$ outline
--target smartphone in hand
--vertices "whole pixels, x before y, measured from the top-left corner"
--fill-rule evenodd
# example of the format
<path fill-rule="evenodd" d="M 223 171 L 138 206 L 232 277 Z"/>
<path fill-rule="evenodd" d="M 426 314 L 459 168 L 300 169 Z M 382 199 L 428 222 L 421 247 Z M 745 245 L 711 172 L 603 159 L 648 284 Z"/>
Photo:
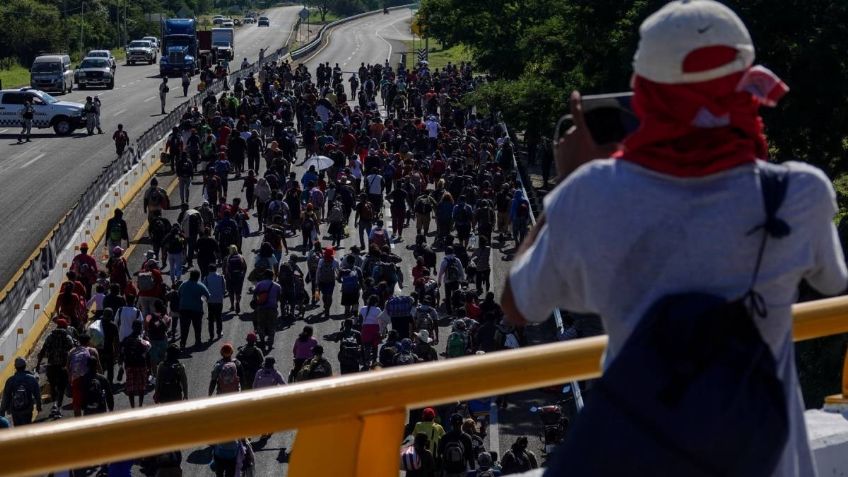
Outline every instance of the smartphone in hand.
<path fill-rule="evenodd" d="M 586 124 L 595 143 L 600 146 L 621 143 L 626 137 L 637 129 L 639 125 L 639 121 L 633 111 L 631 104 L 632 92 L 617 93 L 581 96 L 582 108 Z M 557 124 L 554 138 L 556 142 L 573 124 L 571 114 L 562 117 Z"/>

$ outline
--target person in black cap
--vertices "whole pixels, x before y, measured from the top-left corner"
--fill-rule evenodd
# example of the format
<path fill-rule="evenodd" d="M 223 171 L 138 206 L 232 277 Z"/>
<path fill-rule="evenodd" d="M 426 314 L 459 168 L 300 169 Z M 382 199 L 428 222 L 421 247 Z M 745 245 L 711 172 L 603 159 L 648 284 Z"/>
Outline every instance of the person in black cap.
<path fill-rule="evenodd" d="M 16 427 L 32 423 L 34 407 L 39 413 L 42 409 L 41 395 L 37 376 L 26 370 L 26 360 L 20 356 L 14 360 L 15 372 L 6 382 L 0 405 L 0 417 L 11 414 L 12 422 Z"/>

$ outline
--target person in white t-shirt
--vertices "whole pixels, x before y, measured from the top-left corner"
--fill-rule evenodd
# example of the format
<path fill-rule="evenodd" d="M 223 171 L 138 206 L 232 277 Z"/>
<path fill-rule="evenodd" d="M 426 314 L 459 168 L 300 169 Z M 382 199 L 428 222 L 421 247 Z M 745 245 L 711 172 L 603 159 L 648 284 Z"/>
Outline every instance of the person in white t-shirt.
<path fill-rule="evenodd" d="M 758 433 L 748 438 L 759 443 L 754 454 L 744 456 L 755 466 L 776 455 L 761 475 L 796 477 L 816 475 L 805 426 L 792 343 L 792 308 L 802 279 L 821 294 L 838 294 L 846 289 L 848 270 L 832 219 L 837 210 L 833 186 L 822 171 L 801 162 L 786 162 L 780 166 L 767 163 L 768 148 L 758 107 L 773 106 L 789 89 L 770 71 L 754 64 L 754 47 L 745 25 L 730 9 L 712 0 L 671 1 L 642 24 L 634 67 L 632 103 L 641 125 L 620 144 L 596 145 L 586 124 L 579 93 L 572 94 L 571 107 L 574 125 L 554 149 L 560 184 L 544 198 L 544 214 L 519 249 L 502 296 L 502 309 L 514 324 L 546 321 L 554 308 L 601 315 L 609 338 L 603 367 L 610 368 L 631 337 L 642 339 L 647 331 L 638 325 L 654 303 L 672 294 L 701 292 L 730 302 L 753 292 L 762 305 L 749 315 L 768 349 L 783 390 L 788 430 L 783 444 L 765 444 Z M 785 177 L 785 197 L 776 214 L 785 235 L 774 234 L 773 221 L 758 228 L 766 219 L 763 192 L 766 177 Z M 664 459 L 651 459 L 658 445 L 631 442 L 605 442 L 604 451 L 635 445 L 646 454 L 639 472 L 646 475 L 668 472 Z M 575 457 L 565 450 L 549 469 L 551 476 L 572 471 Z M 586 458 L 581 466 L 621 466 L 623 456 L 615 463 Z M 688 422 L 655 422 L 656 427 L 688 426 Z M 683 360 L 685 344 L 681 343 L 673 358 Z M 614 470 L 596 469 L 581 473 L 606 474 Z M 724 398 L 719 388 L 713 399 Z M 739 435 L 741 429 L 722 430 Z"/>

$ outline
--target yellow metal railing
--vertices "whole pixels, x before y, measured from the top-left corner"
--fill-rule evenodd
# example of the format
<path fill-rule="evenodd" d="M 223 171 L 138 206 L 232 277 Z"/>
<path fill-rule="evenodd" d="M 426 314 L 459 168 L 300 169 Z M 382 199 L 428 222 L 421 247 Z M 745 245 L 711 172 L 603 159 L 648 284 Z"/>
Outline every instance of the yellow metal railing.
<path fill-rule="evenodd" d="M 292 385 L 44 424 L 38 424 L 0 432 L 0 475 L 32 475 L 151 455 L 169 450 L 186 448 L 289 429 L 298 429 L 296 452 L 292 453 L 288 474 L 293 477 L 328 475 L 359 476 L 398 476 L 398 447 L 407 409 L 597 377 L 601 374 L 600 361 L 608 340 L 604 336 L 567 342 L 365 373 Z M 799 305 L 794 308 L 795 319 L 794 338 L 800 340 L 848 332 L 848 296 Z"/>

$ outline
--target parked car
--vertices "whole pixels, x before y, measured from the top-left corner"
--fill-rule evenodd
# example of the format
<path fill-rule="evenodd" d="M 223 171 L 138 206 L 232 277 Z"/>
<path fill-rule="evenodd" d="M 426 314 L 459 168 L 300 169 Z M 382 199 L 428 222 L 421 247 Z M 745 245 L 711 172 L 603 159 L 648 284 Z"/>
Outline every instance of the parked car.
<path fill-rule="evenodd" d="M 103 58 L 107 59 L 110 63 L 111 70 L 114 72 L 117 66 L 117 63 L 110 50 L 91 50 L 86 54 L 85 58 Z"/>
<path fill-rule="evenodd" d="M 246 17 L 242 20 L 243 25 L 244 24 L 252 24 L 256 22 L 256 20 L 252 17 L 248 17 L 250 16 Z"/>
<path fill-rule="evenodd" d="M 76 82 L 81 90 L 91 86 L 102 86 L 110 89 L 114 89 L 114 74 L 108 59 L 104 58 L 92 57 L 94 58 L 85 58 L 77 67 L 75 71 L 75 84 Z"/>
<path fill-rule="evenodd" d="M 215 15 L 212 20 L 212 24 L 215 25 L 219 25 L 223 23 L 225 19 L 226 18 L 222 15 Z"/>
<path fill-rule="evenodd" d="M 260 27 L 264 26 L 269 27 L 270 25 L 270 20 L 268 17 L 264 16 L 260 16 L 258 20 L 257 26 Z"/>
<path fill-rule="evenodd" d="M 134 40 L 127 46 L 127 62 L 130 66 L 138 62 L 145 62 L 149 64 L 155 64 L 157 57 L 157 52 L 152 43 L 148 40 Z"/>
<path fill-rule="evenodd" d="M 234 28 L 235 25 L 232 19 L 226 19 L 221 23 L 221 27 L 224 28 Z"/>
<path fill-rule="evenodd" d="M 84 126 L 83 113 L 84 105 L 80 103 L 61 101 L 42 91 L 31 88 L 0 90 L 0 127 L 19 126 L 20 122 L 20 116 L 24 103 L 27 98 L 31 99 L 34 107 L 33 128 L 45 128 L 52 127 L 57 135 L 70 135 L 74 130 Z"/>
<path fill-rule="evenodd" d="M 37 57 L 33 62 L 30 72 L 30 85 L 34 88 L 46 91 L 58 92 L 62 94 L 73 91 L 74 77 L 74 73 L 71 67 L 70 57 L 65 54 L 55 54 L 51 55 L 42 55 Z"/>

